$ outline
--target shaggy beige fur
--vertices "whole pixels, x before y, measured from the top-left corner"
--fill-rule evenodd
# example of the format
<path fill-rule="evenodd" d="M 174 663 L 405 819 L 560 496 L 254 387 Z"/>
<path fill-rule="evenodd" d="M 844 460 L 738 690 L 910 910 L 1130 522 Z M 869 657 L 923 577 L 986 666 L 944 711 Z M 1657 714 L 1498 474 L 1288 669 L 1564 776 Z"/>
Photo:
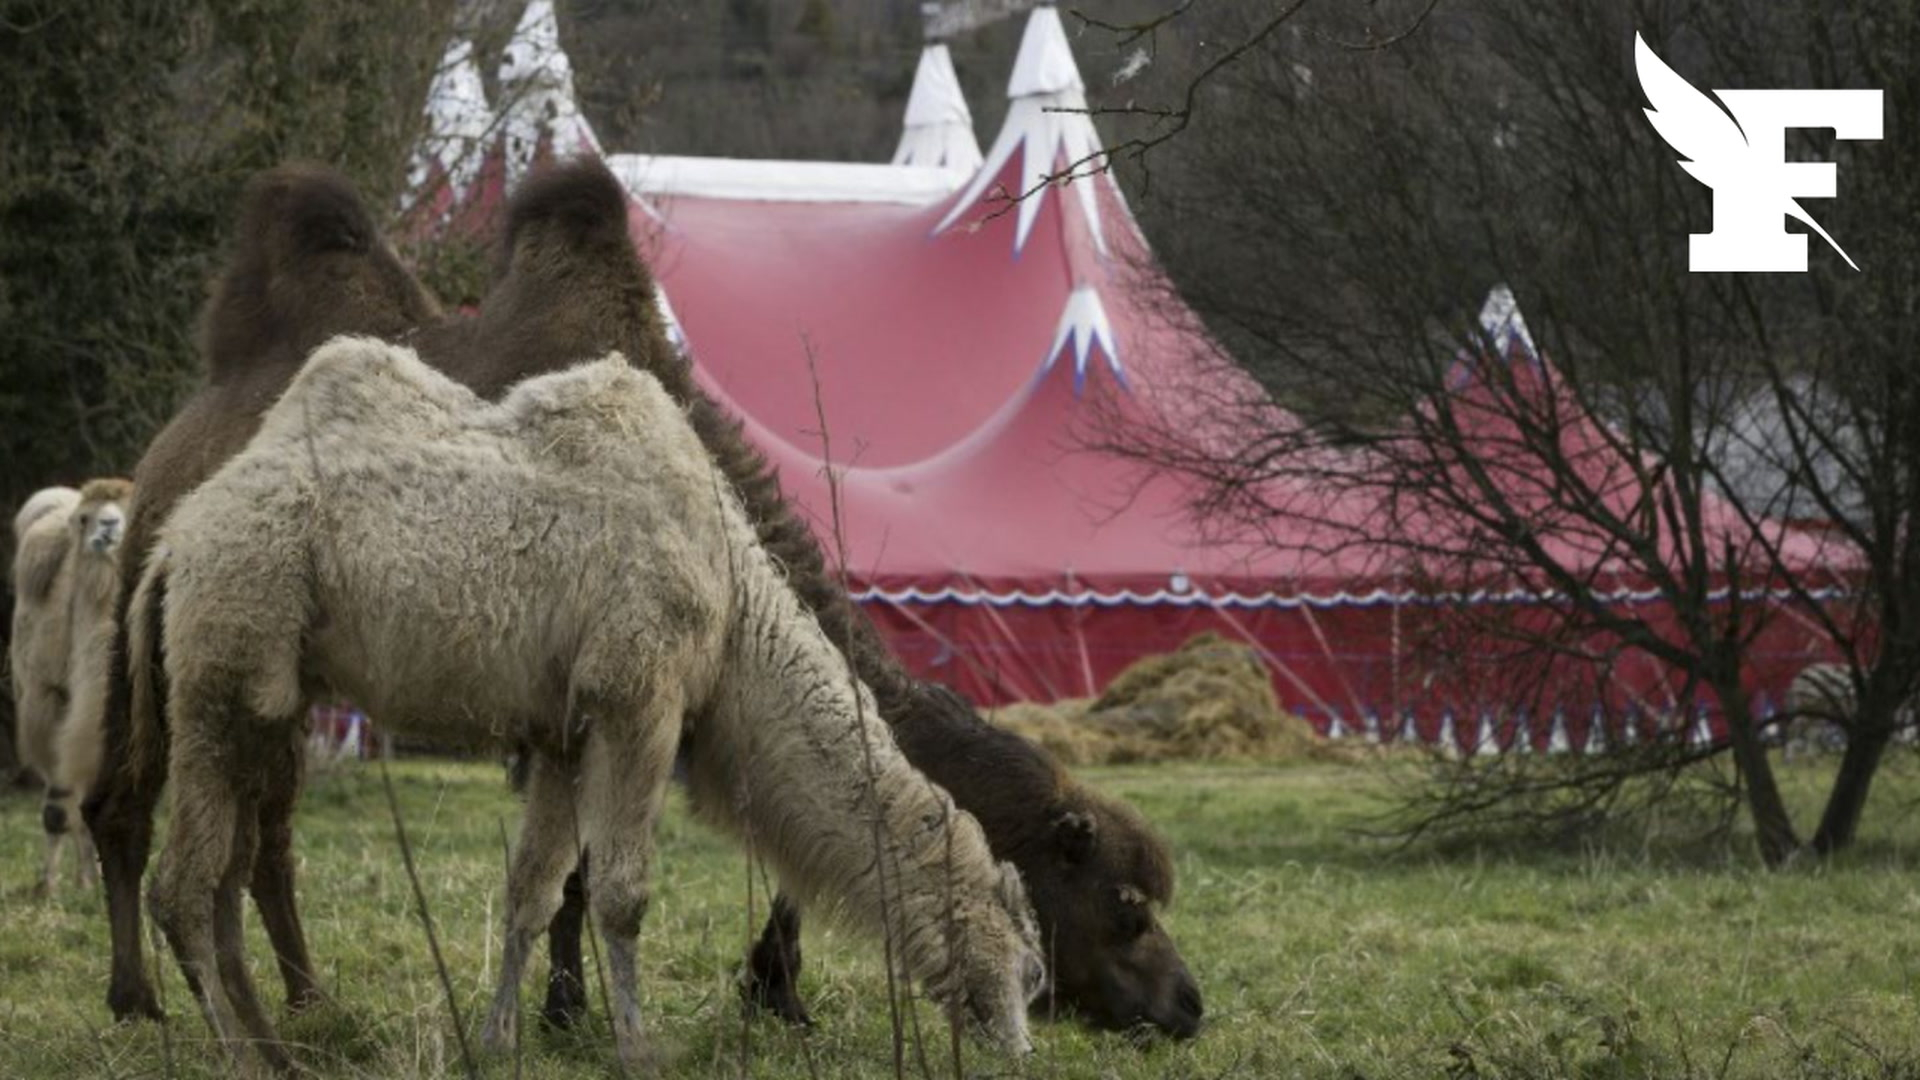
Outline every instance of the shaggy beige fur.
<path fill-rule="evenodd" d="M 339 339 L 315 353 L 247 448 L 177 507 L 133 599 L 134 671 L 148 670 L 144 609 L 161 602 L 171 735 L 172 824 L 150 903 L 222 1038 L 274 1040 L 241 961 L 236 895 L 252 845 L 250 802 L 276 782 L 269 755 L 249 749 L 299 738 L 305 704 L 319 694 L 342 693 L 402 732 L 471 743 L 524 740 L 534 754 L 521 839 L 510 871 L 501 978 L 484 1037 L 496 1048 L 513 1044 L 523 963 L 561 901 L 561 886 L 583 845 L 594 853 L 593 907 L 606 943 L 618 1050 L 631 1063 L 644 1058 L 635 979 L 635 940 L 647 902 L 653 830 L 686 718 L 696 805 L 745 836 L 791 886 L 888 935 L 902 964 L 937 999 L 1007 1050 L 1027 1050 L 1026 1008 L 1043 978 L 1036 928 L 1017 871 L 994 861 L 977 823 L 904 760 L 866 690 L 794 595 L 683 414 L 654 378 L 615 356 L 523 382 L 492 406 L 399 348 L 364 339 Z M 135 678 L 135 738 L 155 736 L 154 689 Z"/>
<path fill-rule="evenodd" d="M 108 664 L 114 631 L 113 607 L 119 586 L 117 551 L 131 489 L 125 480 L 93 480 L 81 490 L 46 488 L 29 499 L 15 519 L 16 547 L 13 575 L 16 598 L 10 654 L 17 705 L 17 738 L 20 757 L 47 785 L 42 815 L 47 842 L 40 887 L 48 892 L 55 886 L 62 840 L 71 832 L 76 843 L 76 876 L 85 881 L 95 870 L 91 846 L 76 809 L 97 778 L 101 755 L 101 729 Z"/>

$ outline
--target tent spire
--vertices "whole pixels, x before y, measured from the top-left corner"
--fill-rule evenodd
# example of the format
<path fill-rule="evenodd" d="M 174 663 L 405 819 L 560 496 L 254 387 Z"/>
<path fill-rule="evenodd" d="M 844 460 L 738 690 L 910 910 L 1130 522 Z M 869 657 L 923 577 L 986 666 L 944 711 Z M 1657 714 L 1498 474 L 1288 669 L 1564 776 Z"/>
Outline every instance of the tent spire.
<path fill-rule="evenodd" d="M 929 43 L 921 54 L 906 109 L 902 137 L 891 162 L 896 165 L 945 167 L 973 171 L 984 161 L 974 132 L 972 118 L 955 72 L 948 47 L 943 43 Z"/>
<path fill-rule="evenodd" d="M 1031 13 L 1008 86 L 1010 104 L 1007 117 L 982 166 L 934 231 L 941 232 L 966 216 L 995 186 L 1004 170 L 1018 152 L 1021 161 L 1014 177 L 1005 186 L 1009 195 L 1020 197 L 1015 245 L 1016 254 L 1023 249 L 1043 201 L 1054 194 L 1053 186 L 1043 186 L 1045 179 L 1069 168 L 1081 177 L 1065 185 L 1077 199 L 1097 251 L 1104 255 L 1107 249 L 1094 184 L 1105 178 L 1087 175 L 1104 164 L 1103 146 L 1087 111 L 1084 87 L 1056 7 L 1046 3 Z"/>
<path fill-rule="evenodd" d="M 430 84 L 425 107 L 426 129 L 409 164 L 406 199 L 419 201 L 436 219 L 468 196 L 479 179 L 497 119 L 488 103 L 471 41 L 457 37 L 450 42 Z"/>
<path fill-rule="evenodd" d="M 1494 347 L 1496 356 L 1507 358 L 1516 344 L 1530 357 L 1537 355 L 1535 346 L 1510 288 L 1503 282 L 1494 286 L 1489 292 L 1478 317 L 1479 326 Z"/>
<path fill-rule="evenodd" d="M 508 186 L 513 187 L 543 151 L 565 156 L 580 154 L 602 155 L 602 147 L 576 102 L 571 61 L 560 45 L 557 19 L 552 0 L 529 0 L 504 52 L 499 72 L 503 114 Z"/>

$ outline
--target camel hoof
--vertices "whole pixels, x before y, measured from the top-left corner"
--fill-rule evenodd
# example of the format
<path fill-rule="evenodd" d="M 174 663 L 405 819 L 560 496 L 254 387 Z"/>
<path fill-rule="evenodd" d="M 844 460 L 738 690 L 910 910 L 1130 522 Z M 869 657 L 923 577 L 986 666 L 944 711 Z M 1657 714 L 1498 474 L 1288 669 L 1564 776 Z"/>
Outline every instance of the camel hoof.
<path fill-rule="evenodd" d="M 166 1018 L 149 987 L 140 986 L 130 990 L 119 988 L 110 988 L 107 997 L 107 1004 L 117 1022 L 125 1023 L 146 1020 L 164 1022 Z"/>
<path fill-rule="evenodd" d="M 557 1031 L 570 1030 L 585 1020 L 588 1013 L 588 1001 L 583 987 L 576 981 L 570 978 L 557 978 L 550 981 L 547 996 L 541 1012 L 542 1024 L 550 1030 Z"/>
<path fill-rule="evenodd" d="M 806 1030 L 813 1029 L 814 1023 L 791 982 L 779 981 L 764 981 L 746 977 L 740 983 L 740 991 L 743 1002 L 749 1010 L 770 1013 L 790 1026 Z"/>
<path fill-rule="evenodd" d="M 516 1041 L 517 1029 L 516 1018 L 507 1015 L 495 1014 L 488 1017 L 480 1035 L 480 1042 L 483 1050 L 491 1055 L 502 1056 L 512 1052 Z"/>

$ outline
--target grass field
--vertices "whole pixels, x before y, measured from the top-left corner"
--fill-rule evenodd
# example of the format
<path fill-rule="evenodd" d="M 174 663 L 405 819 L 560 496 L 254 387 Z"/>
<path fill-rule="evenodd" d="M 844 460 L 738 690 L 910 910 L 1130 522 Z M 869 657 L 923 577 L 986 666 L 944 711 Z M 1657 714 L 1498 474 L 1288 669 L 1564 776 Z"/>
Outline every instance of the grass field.
<path fill-rule="evenodd" d="M 1036 1025 L 1037 1054 L 1022 1066 L 967 1046 L 966 1074 L 1044 1077 L 1920 1077 L 1920 774 L 1909 761 L 1883 777 L 1860 849 L 1833 864 L 1767 874 L 1742 850 L 1655 855 L 1648 848 L 1518 856 L 1397 853 L 1354 838 L 1347 825 L 1378 805 L 1381 775 L 1356 768 L 1177 766 L 1088 770 L 1090 780 L 1137 803 L 1177 847 L 1181 892 L 1169 922 L 1205 992 L 1210 1026 L 1196 1043 L 1146 1047 L 1063 1024 Z M 820 1028 L 809 1037 L 742 1016 L 729 979 L 751 933 L 744 857 L 675 802 L 662 830 L 663 862 L 643 939 L 643 1000 L 669 1076 L 893 1076 L 884 974 L 875 948 L 819 926 L 810 928 L 804 989 Z M 306 922 L 332 1003 L 281 1026 L 317 1073 L 341 1076 L 460 1075 L 460 1061 L 374 767 L 351 767 L 314 779 L 297 823 Z M 107 951 L 102 899 L 92 890 L 40 901 L 28 896 L 39 853 L 36 803 L 18 796 L 0 800 L 0 1077 L 207 1076 L 226 1072 L 169 958 L 164 993 L 173 1023 L 113 1028 L 102 1005 Z M 517 812 L 496 767 L 410 762 L 392 770 L 463 1014 L 476 1030 L 496 960 L 503 835 Z M 578 1035 L 548 1036 L 528 1019 L 521 1067 L 529 1078 L 614 1075 L 610 1033 L 601 1021 Z M 952 1075 L 943 1028 L 924 1004 L 919 1010 L 931 1076 Z M 256 931 L 251 952 L 257 980 L 279 1000 L 265 944 Z M 1803 768 L 1786 776 L 1802 802 L 1813 799 L 1819 775 Z M 514 1076 L 510 1060 L 483 1063 L 488 1076 Z M 917 1051 L 907 1048 L 907 1075 L 922 1075 Z M 540 985 L 528 980 L 528 1018 Z"/>

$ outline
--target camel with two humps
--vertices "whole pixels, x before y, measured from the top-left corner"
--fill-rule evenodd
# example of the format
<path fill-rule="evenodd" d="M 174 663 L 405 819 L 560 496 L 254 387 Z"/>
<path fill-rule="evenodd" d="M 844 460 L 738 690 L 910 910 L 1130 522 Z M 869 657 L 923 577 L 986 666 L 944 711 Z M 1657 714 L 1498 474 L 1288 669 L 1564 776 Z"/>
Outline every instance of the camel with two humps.
<path fill-rule="evenodd" d="M 16 705 L 16 748 L 22 761 L 45 785 L 41 819 L 46 839 L 45 858 L 35 890 L 50 894 L 57 885 L 60 852 L 69 836 L 74 841 L 76 877 L 84 883 L 96 869 L 91 844 L 75 810 L 97 776 L 101 758 L 101 725 L 119 582 L 117 554 L 130 487 L 125 479 L 95 479 L 78 490 L 62 487 L 43 489 L 28 499 L 14 519 L 16 548 L 11 574 L 15 597 L 9 655 Z"/>
<path fill-rule="evenodd" d="M 261 793 L 296 782 L 279 747 L 300 740 L 308 701 L 335 692 L 371 707 L 391 731 L 477 746 L 506 737 L 532 751 L 525 818 L 510 870 L 500 979 L 484 1038 L 496 1050 L 514 1044 L 521 974 L 531 947 L 557 910 L 580 835 L 594 856 L 591 903 L 606 949 L 615 1043 L 629 1066 L 648 1060 L 636 988 L 636 940 L 649 898 L 654 828 L 684 729 L 696 806 L 770 860 L 784 883 L 887 939 L 933 1000 L 1004 1051 L 1029 1051 L 1025 1015 L 1044 978 L 1039 935 L 1016 868 L 996 861 L 977 823 L 903 758 L 871 698 L 792 591 L 676 402 L 618 355 L 516 385 L 494 406 L 421 362 L 411 351 L 364 339 L 341 339 L 317 351 L 244 449 L 174 510 L 132 602 L 134 672 L 152 672 L 154 650 L 165 658 L 167 724 L 152 719 L 162 695 L 135 674 L 134 742 L 168 735 L 174 814 L 150 894 L 151 907 L 217 1033 L 238 1056 L 250 1045 L 279 1067 L 289 1064 L 247 977 L 237 911 L 260 831 L 286 826 L 260 817 Z"/>

